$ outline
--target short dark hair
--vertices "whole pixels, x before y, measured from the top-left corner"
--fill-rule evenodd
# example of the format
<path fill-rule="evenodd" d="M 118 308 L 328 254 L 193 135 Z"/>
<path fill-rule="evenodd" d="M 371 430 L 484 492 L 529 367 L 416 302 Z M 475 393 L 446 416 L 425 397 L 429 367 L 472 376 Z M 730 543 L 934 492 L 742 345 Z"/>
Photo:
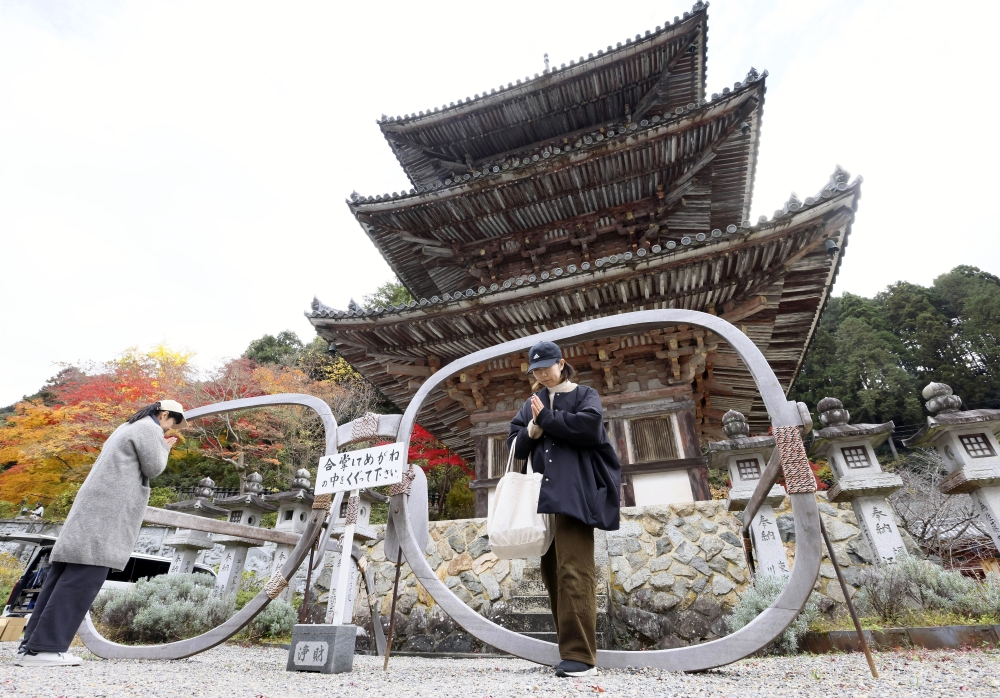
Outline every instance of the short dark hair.
<path fill-rule="evenodd" d="M 146 417 L 155 416 L 160 412 L 165 410 L 160 410 L 160 402 L 156 402 L 142 408 L 132 415 L 126 423 L 133 424 Z M 184 418 L 179 412 L 167 411 L 168 417 L 173 419 L 176 424 L 181 424 Z"/>
<path fill-rule="evenodd" d="M 574 367 L 569 362 L 564 360 L 564 364 L 561 373 L 561 382 L 572 380 L 577 373 Z M 532 384 L 531 388 L 532 392 L 536 392 L 544 386 L 535 379 L 532 372 Z"/>
<path fill-rule="evenodd" d="M 127 423 L 132 424 L 137 422 L 143 418 L 156 415 L 160 410 L 160 402 L 156 402 L 142 408 L 132 415 L 127 421 Z"/>

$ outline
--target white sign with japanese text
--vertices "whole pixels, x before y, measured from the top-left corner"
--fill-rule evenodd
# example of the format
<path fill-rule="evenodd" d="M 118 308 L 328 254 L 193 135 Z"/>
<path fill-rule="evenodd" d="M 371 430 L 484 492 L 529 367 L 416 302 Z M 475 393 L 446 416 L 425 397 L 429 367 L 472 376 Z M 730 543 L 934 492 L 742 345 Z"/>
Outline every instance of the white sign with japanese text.
<path fill-rule="evenodd" d="M 325 456 L 320 459 L 314 493 L 318 495 L 387 485 L 401 482 L 403 473 L 407 465 L 406 454 L 406 443 L 395 442 L 390 444 Z"/>

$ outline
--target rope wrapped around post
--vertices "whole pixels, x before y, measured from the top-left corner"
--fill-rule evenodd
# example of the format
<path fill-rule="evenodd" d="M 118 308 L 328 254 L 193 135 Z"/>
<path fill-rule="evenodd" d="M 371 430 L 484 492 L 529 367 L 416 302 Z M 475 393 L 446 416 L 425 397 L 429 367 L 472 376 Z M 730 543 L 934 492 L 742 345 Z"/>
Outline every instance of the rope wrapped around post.
<path fill-rule="evenodd" d="M 785 479 L 785 487 L 788 494 L 812 493 L 817 490 L 815 477 L 810 467 L 808 458 L 800 432 L 800 426 L 782 426 L 772 428 L 776 445 Z"/>
<path fill-rule="evenodd" d="M 389 495 L 390 497 L 402 494 L 409 495 L 410 493 L 412 484 L 416 476 L 413 470 L 413 464 L 411 463 L 408 468 L 403 474 L 401 482 L 390 485 Z"/>
<path fill-rule="evenodd" d="M 311 509 L 315 509 L 328 511 L 330 510 L 333 496 L 331 493 L 328 493 L 315 496 Z"/>
<path fill-rule="evenodd" d="M 359 511 L 359 496 L 351 496 L 348 501 L 348 506 L 346 514 L 345 525 L 356 524 Z"/>
<path fill-rule="evenodd" d="M 271 578 L 265 585 L 264 590 L 268 597 L 273 601 L 289 584 L 288 580 L 283 577 L 280 571 L 275 571 Z"/>

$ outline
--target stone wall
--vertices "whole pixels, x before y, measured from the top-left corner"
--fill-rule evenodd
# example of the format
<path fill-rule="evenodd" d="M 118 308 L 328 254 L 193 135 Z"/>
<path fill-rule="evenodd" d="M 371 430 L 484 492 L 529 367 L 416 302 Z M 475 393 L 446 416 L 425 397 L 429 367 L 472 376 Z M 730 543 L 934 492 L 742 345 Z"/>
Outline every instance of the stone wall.
<path fill-rule="evenodd" d="M 724 618 L 749 582 L 740 536 L 740 515 L 728 512 L 722 500 L 660 506 L 623 508 L 619 531 L 597 533 L 594 544 L 597 573 L 599 647 L 633 649 L 676 647 L 715 639 L 726 632 Z M 466 604 L 502 626 L 549 641 L 554 639 L 547 597 L 539 575 L 539 559 L 498 560 L 489 548 L 485 519 L 432 522 L 425 556 L 439 578 Z M 396 622 L 395 649 L 405 651 L 471 652 L 489 650 L 454 624 L 418 582 L 405 562 L 402 568 Z M 856 589 L 859 569 L 873 562 L 849 504 L 829 504 L 821 493 L 816 500 L 846 578 Z M 363 545 L 373 566 L 383 624 L 387 628 L 395 567 L 384 555 L 384 526 L 374 526 L 379 538 Z M 836 614 L 845 600 L 826 553 L 815 588 L 821 611 Z M 312 617 L 319 623 L 324 615 L 331 574 L 330 555 L 314 578 Z M 795 554 L 794 525 L 788 498 L 775 511 L 779 531 L 791 564 Z M 144 526 L 136 551 L 165 556 L 171 552 L 160 543 L 169 529 Z M 247 568 L 266 576 L 274 546 L 269 543 L 249 551 Z M 0 523 L 0 529 L 58 533 L 58 525 L 20 520 Z M 364 594 L 356 596 L 355 622 L 370 629 L 371 617 Z M 205 553 L 205 563 L 218 562 L 221 545 Z M 298 591 L 304 590 L 305 566 L 292 582 Z M 904 531 L 903 538 L 911 552 L 920 553 Z M 17 553 L 17 544 L 6 543 L 0 547 Z"/>
<path fill-rule="evenodd" d="M 595 552 L 598 574 L 599 646 L 620 649 L 671 648 L 715 639 L 726 633 L 724 618 L 750 583 L 740 537 L 740 514 L 727 512 L 724 500 L 662 506 L 623 508 L 621 529 L 596 536 Z M 489 550 L 485 519 L 431 522 L 430 539 L 424 554 L 440 579 L 464 602 L 498 624 L 544 639 L 553 639 L 550 624 L 546 625 L 547 599 L 538 574 L 538 559 L 499 561 Z M 404 564 L 401 575 L 394 648 L 405 651 L 479 651 L 485 648 L 450 620 Z M 821 493 L 816 498 L 840 564 L 853 592 L 857 588 L 858 572 L 873 561 L 849 504 L 829 504 Z M 381 613 L 387 628 L 395 566 L 384 558 L 381 526 L 378 540 L 368 543 L 369 556 L 375 564 L 376 590 L 381 598 Z M 840 611 L 845 600 L 826 552 L 815 589 L 820 610 L 831 615 Z M 790 563 L 795 561 L 794 523 L 788 498 L 774 511 Z M 358 624 L 369 625 L 371 615 L 360 596 L 355 611 Z M 913 542 L 903 534 L 910 551 L 920 554 Z"/>

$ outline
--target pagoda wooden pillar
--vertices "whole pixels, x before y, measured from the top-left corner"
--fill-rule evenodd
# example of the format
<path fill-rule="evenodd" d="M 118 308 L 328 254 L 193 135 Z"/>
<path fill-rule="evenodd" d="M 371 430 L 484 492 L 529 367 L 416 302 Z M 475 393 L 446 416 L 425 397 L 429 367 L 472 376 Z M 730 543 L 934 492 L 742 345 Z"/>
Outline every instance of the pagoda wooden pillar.
<path fill-rule="evenodd" d="M 695 420 L 695 412 L 692 408 L 676 412 L 677 433 L 682 452 L 681 456 L 686 459 L 698 459 L 702 457 L 699 435 Z M 704 501 L 711 500 L 712 496 L 708 479 L 708 466 L 706 461 L 705 463 L 693 463 L 686 468 L 693 497 L 695 501 Z"/>

